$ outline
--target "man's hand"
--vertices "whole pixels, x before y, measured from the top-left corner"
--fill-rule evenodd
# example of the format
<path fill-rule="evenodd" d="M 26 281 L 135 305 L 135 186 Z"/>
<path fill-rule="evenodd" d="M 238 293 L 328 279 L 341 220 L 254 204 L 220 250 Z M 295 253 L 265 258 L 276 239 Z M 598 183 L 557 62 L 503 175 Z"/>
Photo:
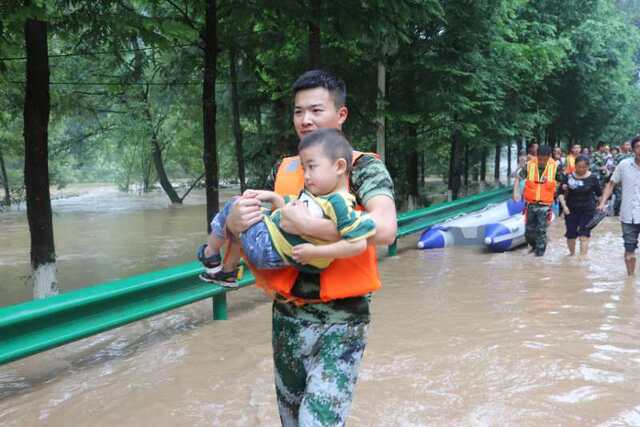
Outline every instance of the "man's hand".
<path fill-rule="evenodd" d="M 237 236 L 242 232 L 246 231 L 249 227 L 258 222 L 262 219 L 261 202 L 257 197 L 241 197 L 235 202 L 230 211 L 226 221 L 226 228 L 232 233 Z"/>
<path fill-rule="evenodd" d="M 292 258 L 300 264 L 308 264 L 314 257 L 318 257 L 315 254 L 316 247 L 313 244 L 307 243 L 294 246 L 292 250 Z"/>
<path fill-rule="evenodd" d="M 519 192 L 518 193 L 514 193 L 512 197 L 515 202 L 519 202 L 521 200 L 521 196 Z"/>
<path fill-rule="evenodd" d="M 280 227 L 286 232 L 291 234 L 300 235 L 305 234 L 305 226 L 311 217 L 308 208 L 301 202 L 297 200 L 294 200 L 283 207 L 281 211 L 281 218 Z"/>

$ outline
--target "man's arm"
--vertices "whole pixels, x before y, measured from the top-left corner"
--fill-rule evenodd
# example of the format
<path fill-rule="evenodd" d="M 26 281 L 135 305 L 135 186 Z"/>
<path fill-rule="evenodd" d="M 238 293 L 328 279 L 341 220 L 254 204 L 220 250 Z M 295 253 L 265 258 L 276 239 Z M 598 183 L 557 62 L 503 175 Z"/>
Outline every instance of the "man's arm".
<path fill-rule="evenodd" d="M 370 198 L 365 204 L 365 208 L 370 217 L 374 220 L 376 226 L 375 243 L 382 245 L 390 245 L 395 242 L 397 233 L 397 220 L 395 203 L 392 199 L 384 195 L 378 195 Z"/>
<path fill-rule="evenodd" d="M 519 186 L 520 178 L 519 174 L 516 174 L 514 181 L 513 189 L 512 193 L 512 197 L 514 201 L 520 201 L 521 196 L 520 195 Z"/>
<path fill-rule="evenodd" d="M 366 249 L 367 245 L 367 240 L 363 238 L 355 241 L 348 241 L 343 239 L 336 242 L 324 245 L 315 245 L 307 243 L 294 246 L 292 252 L 292 256 L 295 261 L 301 264 L 308 264 L 313 258 L 329 258 L 334 259 L 347 258 L 358 255 Z"/>
<path fill-rule="evenodd" d="M 284 206 L 281 211 L 281 216 L 280 227 L 286 232 L 291 234 L 312 236 L 314 238 L 330 242 L 335 242 L 340 240 L 340 235 L 337 230 L 335 223 L 329 219 L 312 217 L 309 213 L 309 210 L 301 203 L 295 201 Z"/>
<path fill-rule="evenodd" d="M 610 180 L 606 185 L 601 198 L 600 197 L 600 202 L 597 208 L 599 210 L 604 210 L 606 205 L 607 200 L 611 197 L 615 188 L 616 183 L 612 181 L 614 180 Z"/>

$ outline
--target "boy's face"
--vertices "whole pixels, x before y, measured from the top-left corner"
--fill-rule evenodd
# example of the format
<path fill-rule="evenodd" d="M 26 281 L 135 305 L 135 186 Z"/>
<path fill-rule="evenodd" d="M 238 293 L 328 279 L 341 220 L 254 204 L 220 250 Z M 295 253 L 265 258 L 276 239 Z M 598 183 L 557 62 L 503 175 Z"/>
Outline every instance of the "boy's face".
<path fill-rule="evenodd" d="M 321 145 L 315 145 L 302 150 L 299 154 L 304 171 L 305 188 L 314 195 L 323 195 L 328 194 L 336 190 L 340 178 L 346 171 L 346 166 L 344 159 L 339 159 L 334 162 L 324 153 Z"/>
<path fill-rule="evenodd" d="M 348 111 L 345 105 L 337 109 L 333 98 L 327 89 L 320 87 L 297 92 L 295 96 L 293 121 L 295 129 L 300 140 L 304 135 L 317 129 L 326 128 L 330 128 L 341 129 L 347 117 Z"/>

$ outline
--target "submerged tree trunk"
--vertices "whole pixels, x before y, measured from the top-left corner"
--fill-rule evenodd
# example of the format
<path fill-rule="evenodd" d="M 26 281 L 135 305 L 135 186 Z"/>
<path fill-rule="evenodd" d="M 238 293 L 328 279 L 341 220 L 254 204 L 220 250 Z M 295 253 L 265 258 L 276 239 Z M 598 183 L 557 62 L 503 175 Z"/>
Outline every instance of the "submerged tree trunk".
<path fill-rule="evenodd" d="M 216 111 L 215 86 L 217 71 L 217 7 L 216 0 L 208 0 L 207 4 L 203 36 L 204 48 L 204 65 L 202 98 L 203 110 L 203 128 L 204 132 L 203 159 L 205 172 L 206 200 L 207 209 L 206 213 L 207 231 L 210 232 L 210 221 L 219 209 L 219 188 L 216 131 Z"/>
<path fill-rule="evenodd" d="M 1 147 L 0 148 L 0 170 L 3 187 L 5 195 L 4 198 L 4 206 L 10 206 L 11 202 L 9 184 L 5 164 Z"/>
<path fill-rule="evenodd" d="M 308 22 L 309 28 L 309 69 L 317 69 L 321 67 L 321 35 L 318 23 L 321 18 L 320 16 L 321 12 L 321 4 L 322 0 L 310 0 L 311 11 L 313 18 Z"/>
<path fill-rule="evenodd" d="M 494 170 L 494 179 L 496 183 L 499 183 L 500 179 L 500 175 L 501 157 L 500 159 L 501 151 L 501 147 L 499 143 L 498 142 L 495 146 Z"/>
<path fill-rule="evenodd" d="M 164 191 L 170 199 L 171 203 L 178 204 L 182 204 L 182 199 L 178 195 L 172 185 L 166 173 L 163 162 L 162 155 L 162 149 L 155 133 L 152 137 L 151 141 L 153 149 L 152 153 L 154 166 L 160 182 L 160 184 Z"/>
<path fill-rule="evenodd" d="M 24 174 L 27 202 L 27 212 L 31 241 L 31 261 L 34 298 L 44 298 L 59 293 L 56 278 L 56 263 L 49 184 L 48 157 L 48 126 L 50 109 L 47 31 L 47 22 L 27 18 L 25 25 L 26 60 L 26 80 L 24 110 L 24 124 L 25 158 Z"/>
<path fill-rule="evenodd" d="M 463 165 L 462 164 L 462 148 L 460 130 L 455 130 L 452 135 L 451 144 L 450 159 L 449 182 L 449 188 L 452 200 L 458 199 L 460 195 L 462 172 Z"/>
<path fill-rule="evenodd" d="M 233 130 L 235 141 L 235 149 L 241 193 L 245 191 L 246 187 L 245 178 L 245 170 L 243 148 L 243 136 L 240 121 L 238 86 L 237 57 L 235 47 L 232 46 L 229 51 L 231 90 L 232 109 L 233 121 Z"/>

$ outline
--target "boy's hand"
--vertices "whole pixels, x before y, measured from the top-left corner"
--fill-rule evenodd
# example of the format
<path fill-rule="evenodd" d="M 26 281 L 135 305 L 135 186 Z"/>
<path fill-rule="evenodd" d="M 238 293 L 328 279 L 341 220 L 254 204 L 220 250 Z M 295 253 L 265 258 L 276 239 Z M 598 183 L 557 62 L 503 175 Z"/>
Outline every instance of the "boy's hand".
<path fill-rule="evenodd" d="M 242 197 L 251 198 L 253 198 L 257 197 L 257 196 L 260 191 L 260 190 L 251 189 L 247 189 L 243 192 Z"/>
<path fill-rule="evenodd" d="M 307 243 L 294 246 L 292 250 L 292 258 L 300 264 L 307 264 L 315 257 L 315 253 L 316 247 L 312 244 Z"/>
<path fill-rule="evenodd" d="M 288 233 L 293 234 L 300 235 L 304 234 L 304 227 L 310 216 L 308 209 L 303 203 L 297 200 L 294 200 L 284 206 L 281 212 L 281 220 L 280 227 Z"/>

